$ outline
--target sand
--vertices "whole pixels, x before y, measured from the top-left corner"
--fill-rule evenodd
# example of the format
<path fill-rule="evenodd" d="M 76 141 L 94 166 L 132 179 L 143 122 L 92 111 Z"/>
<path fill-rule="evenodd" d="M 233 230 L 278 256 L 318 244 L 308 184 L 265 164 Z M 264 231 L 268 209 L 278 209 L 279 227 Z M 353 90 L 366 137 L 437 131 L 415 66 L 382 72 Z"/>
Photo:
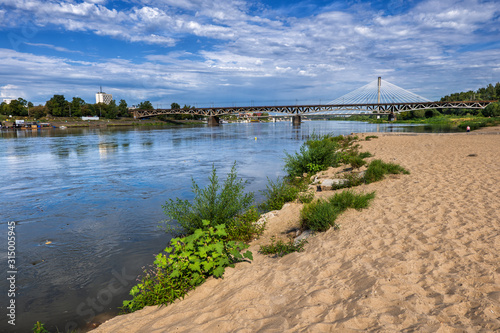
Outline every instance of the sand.
<path fill-rule="evenodd" d="M 93 332 L 341 332 L 368 331 L 393 332 L 487 332 L 500 330 L 500 140 L 499 129 L 457 134 L 395 135 L 378 133 L 379 139 L 362 142 L 362 149 L 385 161 L 398 163 L 410 171 L 411 175 L 394 175 L 380 182 L 358 187 L 356 191 L 376 191 L 376 197 L 369 208 L 361 211 L 349 210 L 339 218 L 341 230 L 330 230 L 310 238 L 304 252 L 290 254 L 281 258 L 272 258 L 258 254 L 259 244 L 266 243 L 271 235 L 280 234 L 298 224 L 300 204 L 289 205 L 268 221 L 268 229 L 263 237 L 251 245 L 255 261 L 227 269 L 223 279 L 211 279 L 191 293 L 186 298 L 166 307 L 149 307 L 134 313 L 116 317 L 103 324 Z"/>

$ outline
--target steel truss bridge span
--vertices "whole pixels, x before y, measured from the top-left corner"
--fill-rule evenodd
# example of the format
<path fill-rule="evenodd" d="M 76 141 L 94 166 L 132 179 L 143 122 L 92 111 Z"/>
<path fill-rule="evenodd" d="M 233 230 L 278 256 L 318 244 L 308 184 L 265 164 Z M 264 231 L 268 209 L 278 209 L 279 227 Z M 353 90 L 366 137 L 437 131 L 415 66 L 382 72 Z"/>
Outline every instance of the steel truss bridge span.
<path fill-rule="evenodd" d="M 385 103 L 363 104 L 336 104 L 314 105 L 274 106 L 225 107 L 194 108 L 184 109 L 155 109 L 149 110 L 139 109 L 131 110 L 135 119 L 161 115 L 178 114 L 186 114 L 208 116 L 217 116 L 245 113 L 282 113 L 297 116 L 309 114 L 352 115 L 368 114 L 377 115 L 382 115 L 395 114 L 410 111 L 445 108 L 457 109 L 461 108 L 472 109 L 484 109 L 487 105 L 497 101 L 460 101 L 456 102 L 423 102 L 401 103 Z"/>

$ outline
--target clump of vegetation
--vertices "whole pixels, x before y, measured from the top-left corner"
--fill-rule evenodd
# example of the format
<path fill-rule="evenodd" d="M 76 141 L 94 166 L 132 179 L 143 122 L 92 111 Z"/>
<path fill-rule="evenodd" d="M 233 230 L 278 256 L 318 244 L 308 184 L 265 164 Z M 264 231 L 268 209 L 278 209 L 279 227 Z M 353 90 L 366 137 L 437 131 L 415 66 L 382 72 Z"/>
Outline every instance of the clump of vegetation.
<path fill-rule="evenodd" d="M 236 216 L 232 224 L 227 227 L 228 238 L 232 240 L 247 242 L 249 242 L 262 234 L 265 228 L 265 223 L 259 225 L 255 222 L 260 218 L 260 214 L 255 207 L 252 207 L 243 214 Z"/>
<path fill-rule="evenodd" d="M 391 163 L 386 163 L 380 160 L 373 160 L 369 165 L 366 171 L 364 178 L 364 182 L 367 184 L 381 180 L 384 178 L 386 174 L 409 174 L 409 171 L 397 164 Z"/>
<path fill-rule="evenodd" d="M 37 321 L 34 325 L 33 329 L 32 327 L 32 332 L 35 333 L 49 333 L 49 332 L 44 326 L 44 324 Z"/>
<path fill-rule="evenodd" d="M 165 222 L 165 229 L 169 232 L 174 232 L 182 234 L 189 234 L 200 228 L 204 228 L 202 221 L 207 220 L 211 222 L 211 226 L 225 224 L 230 229 L 234 227 L 237 222 L 237 216 L 241 216 L 252 205 L 254 197 L 253 193 L 244 193 L 246 182 L 237 178 L 236 167 L 236 162 L 226 178 L 223 184 L 221 185 L 214 166 L 212 168 L 212 173 L 209 179 L 209 183 L 206 188 L 200 189 L 194 180 L 192 180 L 192 190 L 195 195 L 193 202 L 177 198 L 175 201 L 170 199 L 162 206 L 166 215 L 171 218 Z M 174 221 L 181 227 L 176 227 L 169 224 Z"/>
<path fill-rule="evenodd" d="M 308 191 L 304 192 L 299 193 L 298 198 L 302 203 L 311 203 L 314 198 L 314 192 Z"/>
<path fill-rule="evenodd" d="M 281 257 L 287 254 L 294 252 L 300 252 L 304 250 L 304 247 L 308 240 L 303 239 L 297 242 L 295 242 L 293 238 L 289 238 L 288 242 L 284 242 L 281 240 L 276 241 L 276 236 L 271 236 L 271 245 L 265 245 L 261 246 L 259 252 L 263 254 L 268 255 L 274 254 L 277 257 Z"/>
<path fill-rule="evenodd" d="M 339 226 L 335 222 L 339 215 L 349 208 L 361 209 L 368 207 L 371 200 L 375 197 L 375 193 L 373 192 L 366 194 L 356 194 L 350 191 L 344 191 L 336 194 L 327 200 L 318 200 L 304 206 L 303 210 L 301 212 L 301 225 L 303 229 L 309 229 L 315 231 L 325 231 L 332 227 L 338 230 Z"/>
<path fill-rule="evenodd" d="M 366 141 L 370 141 L 372 139 L 378 138 L 378 136 L 372 135 L 368 135 L 370 136 L 366 136 L 365 139 Z"/>
<path fill-rule="evenodd" d="M 260 191 L 265 197 L 265 201 L 259 206 L 263 211 L 267 211 L 278 210 L 282 208 L 285 203 L 295 200 L 298 196 L 301 189 L 300 185 L 294 185 L 292 184 L 284 178 L 280 178 L 278 177 L 276 181 L 272 181 L 272 180 L 268 178 L 268 183 L 266 186 L 266 190 Z"/>
<path fill-rule="evenodd" d="M 229 241 L 225 225 L 219 225 L 212 227 L 210 221 L 202 220 L 203 228 L 196 229 L 193 234 L 183 238 L 175 238 L 171 240 L 170 246 L 165 249 L 165 253 L 158 254 L 154 263 L 154 267 L 143 276 L 140 283 L 133 287 L 130 292 L 134 299 L 124 301 L 122 309 L 125 312 L 131 312 L 141 309 L 146 306 L 152 305 L 169 304 L 182 297 L 188 292 L 204 282 L 209 276 L 222 277 L 226 267 L 234 267 L 234 263 L 247 259 L 253 260 L 252 252 L 248 251 L 241 255 L 241 252 L 249 246 L 241 242 Z"/>
<path fill-rule="evenodd" d="M 313 134 L 300 148 L 299 152 L 296 152 L 294 155 L 286 153 L 284 169 L 290 177 L 300 177 L 304 174 L 316 173 L 326 169 L 331 166 L 338 166 L 342 157 L 340 151 L 345 150 L 357 137 L 350 137 L 325 135 L 321 136 Z"/>
<path fill-rule="evenodd" d="M 358 169 L 367 163 L 360 155 L 355 155 L 357 156 L 350 156 L 348 162 L 353 169 Z"/>

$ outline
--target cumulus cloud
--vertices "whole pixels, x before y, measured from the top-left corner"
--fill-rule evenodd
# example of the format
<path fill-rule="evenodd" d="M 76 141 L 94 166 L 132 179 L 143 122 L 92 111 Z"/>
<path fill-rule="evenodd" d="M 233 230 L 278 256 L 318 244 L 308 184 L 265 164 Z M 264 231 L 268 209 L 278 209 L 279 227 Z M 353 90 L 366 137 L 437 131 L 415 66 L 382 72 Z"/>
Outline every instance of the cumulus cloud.
<path fill-rule="evenodd" d="M 416 92 L 432 99 L 444 95 L 436 87 L 463 78 L 472 84 L 483 85 L 485 78 L 477 74 L 481 70 L 489 70 L 491 81 L 499 80 L 499 46 L 480 51 L 477 45 L 498 41 L 500 9 L 495 1 L 464 0 L 431 0 L 412 3 L 393 1 L 387 8 L 372 8 L 368 2 L 358 5 L 336 3 L 323 7 L 313 2 L 299 3 L 292 7 L 275 8 L 254 2 L 222 0 L 131 0 L 120 4 L 98 0 L 80 2 L 66 1 L 59 2 L 35 0 L 0 0 L 6 10 L 0 10 L 0 29 L 19 24 L 29 18 L 37 29 L 60 29 L 85 32 L 137 44 L 153 45 L 147 54 L 137 55 L 134 60 L 108 59 L 85 63 L 76 63 L 69 58 L 46 57 L 4 50 L 5 65 L 0 65 L 1 70 L 10 65 L 27 75 L 34 75 L 51 82 L 58 82 L 58 74 L 72 80 L 73 89 L 98 80 L 104 81 L 121 93 L 130 89 L 129 96 L 150 96 L 158 101 L 171 95 L 207 98 L 213 94 L 243 96 L 247 93 L 270 94 L 270 85 L 277 98 L 295 98 L 300 94 L 303 98 L 323 96 L 332 99 L 383 74 L 387 80 L 414 88 Z M 48 48 L 67 53 L 76 52 L 64 47 L 45 43 L 27 42 L 28 45 Z M 35 74 L 28 70 L 39 66 L 47 66 L 47 70 Z M 199 46 L 192 41 L 186 50 L 178 46 L 196 38 L 200 41 Z M 102 69 L 111 74 L 104 78 Z M 20 79 L 11 76 L 12 83 Z"/>

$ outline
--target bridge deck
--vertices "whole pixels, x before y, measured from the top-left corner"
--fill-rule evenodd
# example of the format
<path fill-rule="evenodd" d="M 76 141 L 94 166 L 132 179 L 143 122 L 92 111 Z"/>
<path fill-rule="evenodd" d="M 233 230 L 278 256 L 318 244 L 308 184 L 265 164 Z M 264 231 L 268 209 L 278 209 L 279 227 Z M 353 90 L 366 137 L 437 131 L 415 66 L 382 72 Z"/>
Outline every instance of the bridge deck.
<path fill-rule="evenodd" d="M 141 118 L 169 114 L 187 114 L 209 116 L 218 116 L 231 114 L 267 112 L 268 113 L 282 113 L 292 115 L 299 115 L 329 112 L 333 115 L 377 114 L 380 115 L 404 112 L 408 111 L 423 110 L 441 108 L 457 108 L 482 109 L 491 103 L 497 101 L 460 101 L 458 102 L 425 102 L 403 103 L 358 104 L 314 105 L 278 106 L 261 106 L 239 107 L 219 107 L 201 108 L 179 109 L 162 109 L 144 110 L 140 109 L 132 110 L 135 118 Z"/>

